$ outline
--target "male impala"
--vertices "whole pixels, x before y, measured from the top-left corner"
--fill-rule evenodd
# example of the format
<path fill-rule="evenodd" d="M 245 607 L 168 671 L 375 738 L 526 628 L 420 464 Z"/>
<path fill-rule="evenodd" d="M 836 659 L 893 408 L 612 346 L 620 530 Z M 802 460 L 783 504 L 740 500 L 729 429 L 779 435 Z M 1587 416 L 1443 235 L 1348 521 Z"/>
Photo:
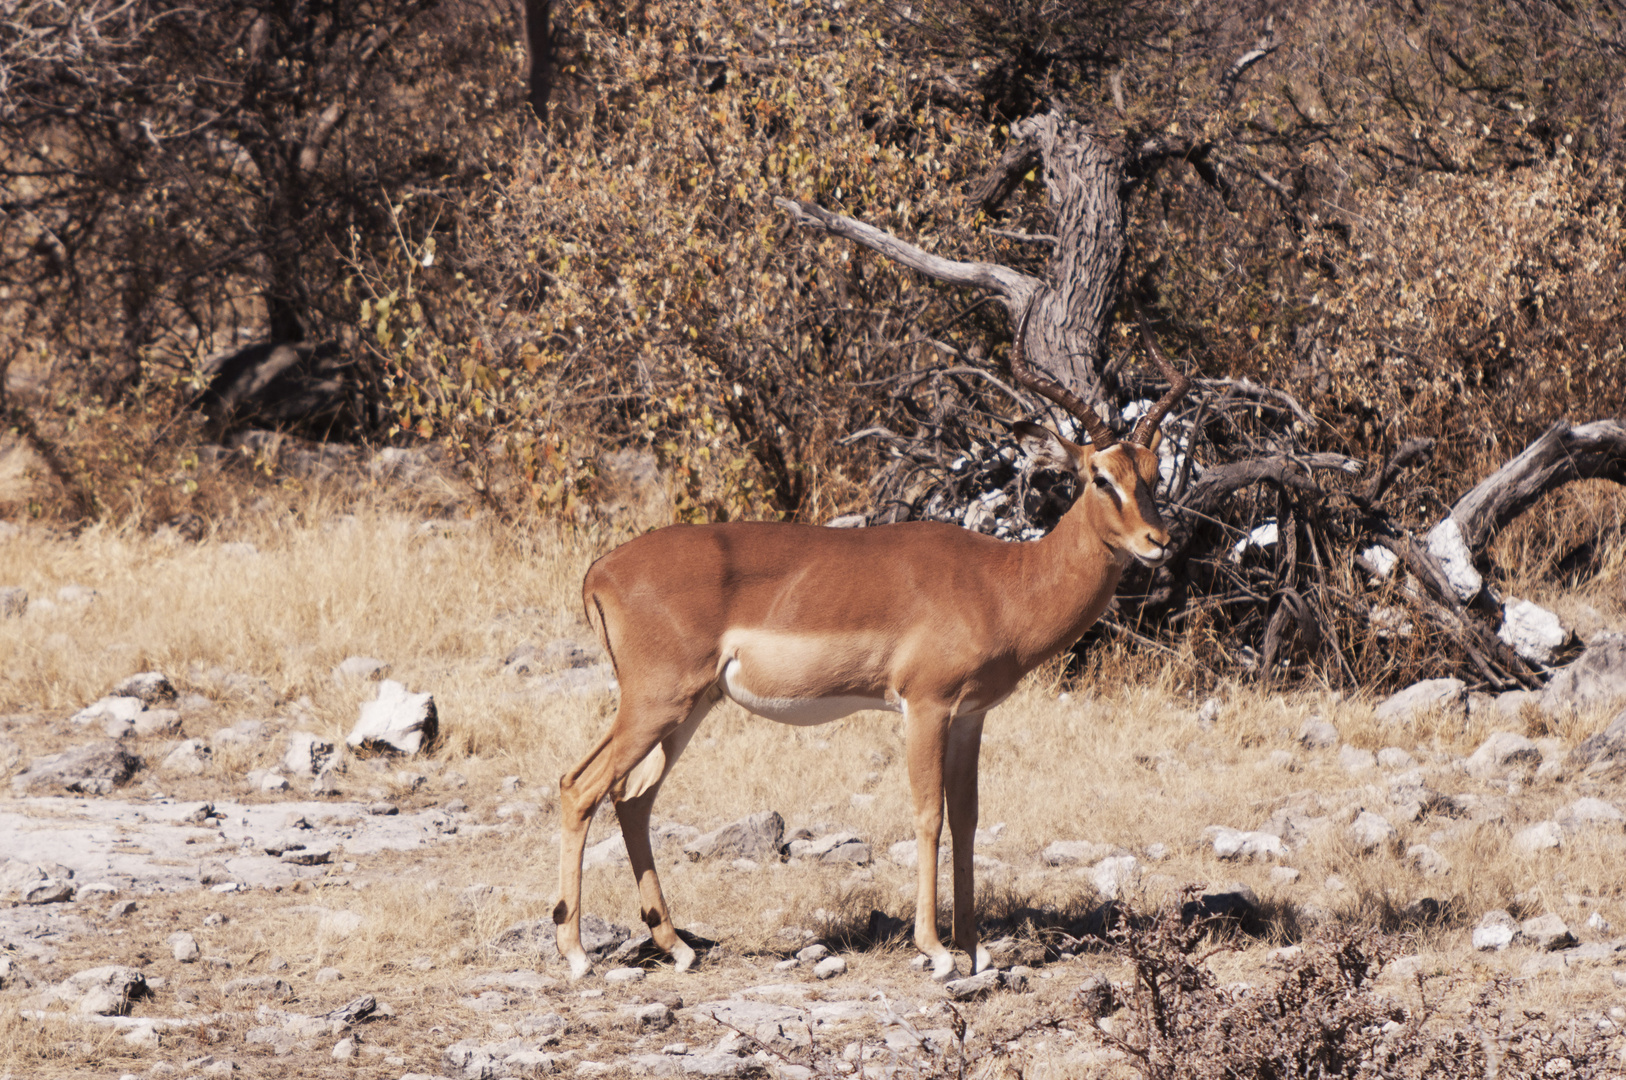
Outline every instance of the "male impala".
<path fill-rule="evenodd" d="M 1016 379 L 1080 419 L 1092 441 L 1080 447 L 1035 424 L 1016 425 L 1029 456 L 1079 476 L 1081 494 L 1053 531 L 1038 542 L 1010 543 L 941 522 L 910 522 L 850 530 L 784 523 L 734 523 L 664 528 L 634 539 L 593 563 L 583 582 L 586 613 L 613 662 L 622 695 L 611 729 L 560 783 L 562 827 L 560 899 L 554 911 L 558 947 L 577 979 L 590 970 L 579 936 L 582 856 L 591 816 L 606 793 L 614 803 L 653 941 L 687 971 L 696 954 L 676 933 L 658 882 L 648 832 L 652 805 L 665 778 L 711 707 L 725 695 L 756 715 L 798 726 L 824 723 L 864 709 L 903 713 L 919 866 L 914 938 L 940 979 L 954 974 L 955 961 L 936 933 L 938 850 L 945 803 L 953 842 L 953 939 L 980 972 L 990 961 L 978 943 L 973 903 L 973 840 L 978 814 L 977 761 L 985 712 L 1010 695 L 1024 675 L 1077 641 L 1104 610 L 1131 558 L 1153 567 L 1166 560 L 1170 538 L 1153 502 L 1160 421 L 1187 390 L 1188 380 L 1152 349 L 1171 386 L 1124 442 L 1118 442 L 1094 411 L 1064 389 L 1034 373 L 1022 355 L 1031 299 L 1018 325 L 1010 363 Z"/>

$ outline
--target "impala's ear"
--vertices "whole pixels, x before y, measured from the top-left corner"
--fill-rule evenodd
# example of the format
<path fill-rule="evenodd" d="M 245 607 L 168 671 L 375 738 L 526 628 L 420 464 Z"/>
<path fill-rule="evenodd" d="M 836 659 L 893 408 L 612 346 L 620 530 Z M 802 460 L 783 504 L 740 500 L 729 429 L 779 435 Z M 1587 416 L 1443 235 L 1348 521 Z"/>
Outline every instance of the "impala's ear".
<path fill-rule="evenodd" d="M 1012 426 L 1020 447 L 1033 469 L 1047 469 L 1075 475 L 1079 473 L 1082 460 L 1086 453 L 1085 449 L 1062 438 L 1047 428 L 1037 424 L 1021 421 Z"/>

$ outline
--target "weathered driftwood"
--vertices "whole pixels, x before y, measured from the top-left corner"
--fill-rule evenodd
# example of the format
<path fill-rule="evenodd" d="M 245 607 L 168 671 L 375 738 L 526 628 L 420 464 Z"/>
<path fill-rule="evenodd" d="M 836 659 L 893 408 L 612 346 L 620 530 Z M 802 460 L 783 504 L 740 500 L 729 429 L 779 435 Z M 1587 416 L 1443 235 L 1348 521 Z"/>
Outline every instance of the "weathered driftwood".
<path fill-rule="evenodd" d="M 1459 499 L 1450 511 L 1471 551 L 1480 552 L 1505 526 L 1527 510 L 1545 494 L 1571 481 L 1582 479 L 1604 479 L 1626 484 L 1626 424 L 1616 419 L 1602 419 L 1576 427 L 1560 419 L 1527 448 Z"/>

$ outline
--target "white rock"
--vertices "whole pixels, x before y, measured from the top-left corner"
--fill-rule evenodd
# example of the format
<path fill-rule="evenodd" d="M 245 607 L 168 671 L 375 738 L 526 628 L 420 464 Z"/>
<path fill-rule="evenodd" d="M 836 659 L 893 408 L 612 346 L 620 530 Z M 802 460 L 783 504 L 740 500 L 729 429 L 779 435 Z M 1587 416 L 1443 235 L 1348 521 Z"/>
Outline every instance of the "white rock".
<path fill-rule="evenodd" d="M 165 757 L 160 767 L 162 771 L 191 775 L 199 775 L 207 769 L 211 759 L 211 750 L 199 739 L 190 739 L 182 742 Z"/>
<path fill-rule="evenodd" d="M 1071 841 L 1058 840 L 1047 846 L 1040 854 L 1040 860 L 1049 866 L 1065 866 L 1095 863 L 1114 854 L 1114 848 L 1110 845 L 1079 840 Z"/>
<path fill-rule="evenodd" d="M 1364 853 L 1369 853 L 1393 842 L 1398 836 L 1397 831 L 1389 821 L 1380 815 L 1362 810 L 1347 829 L 1348 837 L 1358 850 Z"/>
<path fill-rule="evenodd" d="M 173 959 L 182 963 L 191 963 L 197 961 L 201 955 L 201 951 L 195 938 L 190 932 L 178 932 L 169 936 L 167 943 L 171 946 Z"/>
<path fill-rule="evenodd" d="M 1098 863 L 1090 870 L 1090 879 L 1098 894 L 1105 900 L 1116 900 L 1123 890 L 1134 885 L 1139 879 L 1139 863 L 1133 855 L 1107 857 Z"/>
<path fill-rule="evenodd" d="M 427 693 L 412 694 L 400 683 L 386 679 L 381 682 L 376 700 L 363 704 L 360 718 L 346 741 L 349 746 L 357 748 L 373 748 L 413 754 L 434 741 L 438 733 L 438 716 L 432 696 Z"/>
<path fill-rule="evenodd" d="M 71 717 L 72 722 L 83 725 L 99 720 L 109 720 L 133 722 L 143 710 L 144 706 L 139 697 L 119 695 L 103 697 Z"/>
<path fill-rule="evenodd" d="M 1352 773 L 1360 773 L 1374 768 L 1377 764 L 1375 756 L 1372 751 L 1352 746 L 1346 744 L 1339 749 L 1338 759 L 1340 766 L 1346 771 Z"/>
<path fill-rule="evenodd" d="M 1600 826 L 1618 825 L 1626 821 L 1626 815 L 1609 802 L 1593 797 L 1583 797 L 1569 804 L 1559 812 L 1557 819 L 1566 829 L 1577 829 L 1587 826 Z"/>
<path fill-rule="evenodd" d="M 814 976 L 821 980 L 827 980 L 843 973 L 847 970 L 846 960 L 838 956 L 830 956 L 818 962 L 814 967 Z"/>
<path fill-rule="evenodd" d="M 1415 760 L 1410 753 L 1400 747 L 1385 747 L 1377 752 L 1377 762 L 1380 767 L 1387 770 L 1404 770 L 1412 768 L 1415 764 Z"/>
<path fill-rule="evenodd" d="M 1240 562 L 1250 546 L 1263 550 L 1279 543 L 1279 529 L 1276 521 L 1272 520 L 1255 528 L 1233 547 L 1232 562 Z"/>
<path fill-rule="evenodd" d="M 1542 755 L 1536 744 L 1523 735 L 1509 731 L 1499 731 L 1491 734 L 1466 761 L 1465 768 L 1470 776 L 1483 780 L 1500 777 L 1513 767 L 1534 767 L 1541 763 Z"/>
<path fill-rule="evenodd" d="M 1509 913 L 1501 910 L 1487 912 L 1472 931 L 1472 947 L 1480 951 L 1501 951 L 1510 946 L 1518 935 L 1518 927 Z"/>
<path fill-rule="evenodd" d="M 1392 571 L 1398 561 L 1398 556 L 1387 548 L 1375 543 L 1357 554 L 1357 561 L 1376 582 L 1386 579 Z"/>
<path fill-rule="evenodd" d="M 1544 665 L 1551 663 L 1555 652 L 1566 644 L 1570 636 L 1560 622 L 1557 615 L 1529 601 L 1510 598 L 1504 603 L 1503 624 L 1497 636 L 1521 657 L 1534 663 Z"/>
<path fill-rule="evenodd" d="M 633 967 L 623 967 L 607 971 L 604 976 L 605 981 L 609 983 L 628 983 L 641 981 L 647 976 L 643 968 Z"/>
<path fill-rule="evenodd" d="M 288 748 L 282 759 L 282 766 L 285 771 L 295 776 L 306 777 L 318 775 L 332 764 L 334 756 L 334 745 L 307 731 L 294 731 L 288 736 Z"/>
<path fill-rule="evenodd" d="M 1281 886 L 1294 884 L 1300 876 L 1300 871 L 1292 867 L 1278 866 L 1272 869 L 1269 878 L 1270 884 Z"/>
<path fill-rule="evenodd" d="M 377 658 L 361 656 L 349 656 L 331 670 L 336 680 L 352 679 L 361 680 L 380 680 L 390 672 L 392 666 L 387 662 Z"/>
<path fill-rule="evenodd" d="M 278 792 L 288 790 L 290 785 L 287 779 L 278 773 L 270 772 L 263 777 L 259 785 L 261 792 Z"/>
<path fill-rule="evenodd" d="M 1287 858 L 1289 851 L 1280 837 L 1264 831 L 1246 831 L 1220 826 L 1210 826 L 1203 831 L 1204 839 L 1210 843 L 1217 857 L 1224 860 L 1251 860 L 1257 858 Z"/>
<path fill-rule="evenodd" d="M 1422 680 L 1394 694 L 1375 707 L 1375 716 L 1381 722 L 1407 722 L 1418 712 L 1432 708 L 1439 708 L 1451 713 L 1466 716 L 1466 685 L 1462 680 L 1451 678 Z"/>
<path fill-rule="evenodd" d="M 1415 632 L 1414 623 L 1409 619 L 1406 609 L 1394 606 L 1377 606 L 1371 610 L 1368 621 L 1378 638 L 1410 638 Z"/>
<path fill-rule="evenodd" d="M 1439 561 L 1449 583 L 1460 599 L 1465 602 L 1472 600 L 1483 588 L 1483 579 L 1474 564 L 1474 558 L 1463 537 L 1459 526 L 1454 517 L 1449 514 L 1425 536 L 1425 543 L 1430 553 Z"/>
<path fill-rule="evenodd" d="M 586 848 L 583 855 L 583 869 L 604 867 L 629 865 L 630 861 L 624 837 L 619 833 Z"/>
<path fill-rule="evenodd" d="M 1517 832 L 1513 837 L 1515 847 L 1528 854 L 1557 849 L 1563 845 L 1563 831 L 1555 821 L 1543 821 Z"/>
<path fill-rule="evenodd" d="M 1585 924 L 1588 929 L 1601 933 L 1606 933 L 1612 928 L 1610 923 L 1604 918 L 1600 912 L 1594 911 L 1588 919 Z"/>
<path fill-rule="evenodd" d="M 1310 716 L 1300 727 L 1297 736 L 1299 743 L 1308 749 L 1323 749 L 1338 745 L 1339 735 L 1336 727 L 1320 716 Z"/>
<path fill-rule="evenodd" d="M 1449 874 L 1452 868 L 1450 862 L 1435 849 L 1427 845 L 1413 845 L 1406 850 L 1406 861 L 1425 876 L 1444 876 Z"/>

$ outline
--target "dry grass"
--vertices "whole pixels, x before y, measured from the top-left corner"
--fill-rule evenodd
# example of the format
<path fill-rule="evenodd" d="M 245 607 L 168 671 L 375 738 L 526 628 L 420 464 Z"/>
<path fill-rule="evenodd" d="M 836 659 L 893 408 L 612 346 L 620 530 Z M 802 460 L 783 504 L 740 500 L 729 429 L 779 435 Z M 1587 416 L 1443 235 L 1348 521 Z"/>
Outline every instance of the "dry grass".
<path fill-rule="evenodd" d="M 610 720 L 612 696 L 540 697 L 500 670 L 503 656 L 521 642 L 590 637 L 578 614 L 581 572 L 619 537 L 607 532 L 502 528 L 485 519 L 429 524 L 383 510 L 336 514 L 313 498 L 242 518 L 195 545 L 104 526 L 70 538 L 33 530 L 0 543 L 0 580 L 47 599 L 69 583 L 97 589 L 95 603 L 0 621 L 0 712 L 37 717 L 10 730 L 26 758 L 86 738 L 64 719 L 133 671 L 165 670 L 183 693 L 208 696 L 185 711 L 186 735 L 197 737 L 248 717 L 344 737 L 370 685 L 336 682 L 329 670 L 352 653 L 387 659 L 392 677 L 435 695 L 446 736 L 426 767 L 432 782 L 414 794 L 365 763 L 353 764 L 346 785 L 412 805 L 462 798 L 486 822 L 503 802 L 534 801 L 539 812 L 520 828 L 420 854 L 374 856 L 353 888 L 308 888 L 230 901 L 228 922 L 198 933 L 206 954 L 233 958 L 234 974 L 260 973 L 273 955 L 287 958 L 304 1013 L 332 1007 L 364 989 L 428 1015 L 451 1006 L 467 976 L 524 960 L 492 953 L 490 942 L 515 920 L 547 918 L 554 892 L 553 785 Z M 1007 826 L 982 852 L 1006 864 L 978 874 L 985 911 L 1009 929 L 1042 910 L 1064 924 L 1096 903 L 1086 870 L 1046 869 L 1034 857 L 1052 839 L 1084 839 L 1118 845 L 1144 859 L 1150 844 L 1167 845 L 1167 859 L 1147 862 L 1135 905 L 1164 901 L 1189 882 L 1249 885 L 1272 913 L 1265 942 L 1213 960 L 1224 978 L 1257 977 L 1263 946 L 1292 938 L 1318 910 L 1335 924 L 1405 934 L 1442 969 L 1490 976 L 1513 961 L 1469 953 L 1464 928 L 1489 907 L 1558 912 L 1577 927 L 1593 910 L 1626 927 L 1620 834 L 1582 836 L 1554 854 L 1530 859 L 1510 850 L 1510 831 L 1585 793 L 1622 801 L 1619 786 L 1587 792 L 1553 781 L 1487 785 L 1437 770 L 1432 786 L 1506 798 L 1505 821 L 1398 820 L 1399 844 L 1363 857 L 1342 840 L 1342 827 L 1361 805 L 1384 811 L 1384 775 L 1344 773 L 1331 751 L 1305 752 L 1294 739 L 1306 716 L 1322 714 L 1356 747 L 1401 746 L 1432 770 L 1470 752 L 1495 724 L 1425 721 L 1408 730 L 1380 726 L 1368 701 L 1223 684 L 1219 721 L 1203 726 L 1180 666 L 1108 649 L 1070 686 L 1055 667 L 1034 676 L 990 718 L 982 756 L 982 824 Z M 679 921 L 721 941 L 693 979 L 656 972 L 644 995 L 667 985 L 692 1002 L 773 977 L 754 954 L 788 952 L 787 926 L 856 941 L 871 909 L 910 916 L 913 874 L 885 858 L 887 846 L 912 834 L 898 717 L 867 713 L 811 730 L 779 726 L 724 706 L 710 717 L 667 784 L 655 817 L 705 829 L 771 807 L 793 828 L 851 829 L 870 839 L 878 859 L 869 869 L 773 864 L 751 873 L 662 855 L 662 879 Z M 228 976 L 170 963 L 162 938 L 229 904 L 207 893 L 147 898 L 125 942 L 83 941 L 60 964 L 105 962 L 110 949 L 199 992 L 198 1008 L 229 1006 L 216 987 Z M 1207 824 L 1253 828 L 1289 801 L 1331 821 L 1329 832 L 1294 855 L 1298 883 L 1272 884 L 1269 865 L 1221 863 L 1199 841 Z M 120 1056 L 79 1028 L 20 1021 L 12 998 L 0 1010 L 0 1066 L 27 1075 L 64 1075 Z M 138 778 L 137 792 L 276 800 L 241 788 L 242 774 L 279 756 L 281 740 L 220 748 L 203 778 Z M 586 873 L 585 909 L 636 926 L 636 898 L 625 867 Z M 911 948 L 893 945 L 852 954 L 853 978 L 909 993 Z M 1579 976 L 1531 986 L 1532 999 L 1581 1011 L 1607 991 L 1600 980 Z M 484 1023 L 463 1013 L 399 1055 L 433 1073 L 438 1049 Z M 1038 996 L 988 1003 L 984 1026 L 1029 1024 L 1060 989 L 1046 984 Z M 1402 859 L 1411 843 L 1432 843 L 1456 868 L 1448 878 L 1424 879 Z M 1537 732 L 1571 745 L 1609 719 L 1595 711 Z M 332 932 L 310 905 L 355 910 L 362 922 L 352 933 Z M 316 988 L 313 972 L 330 964 L 346 970 L 346 983 Z M 1066 1074 L 1030 1044 L 1031 1075 Z M 1428 896 L 1445 916 L 1421 921 L 1407 907 Z M 517 773 L 525 786 L 507 795 L 500 780 Z M 594 839 L 612 831 L 613 815 L 601 814 Z M 441 781 L 450 769 L 468 778 L 462 788 Z"/>

